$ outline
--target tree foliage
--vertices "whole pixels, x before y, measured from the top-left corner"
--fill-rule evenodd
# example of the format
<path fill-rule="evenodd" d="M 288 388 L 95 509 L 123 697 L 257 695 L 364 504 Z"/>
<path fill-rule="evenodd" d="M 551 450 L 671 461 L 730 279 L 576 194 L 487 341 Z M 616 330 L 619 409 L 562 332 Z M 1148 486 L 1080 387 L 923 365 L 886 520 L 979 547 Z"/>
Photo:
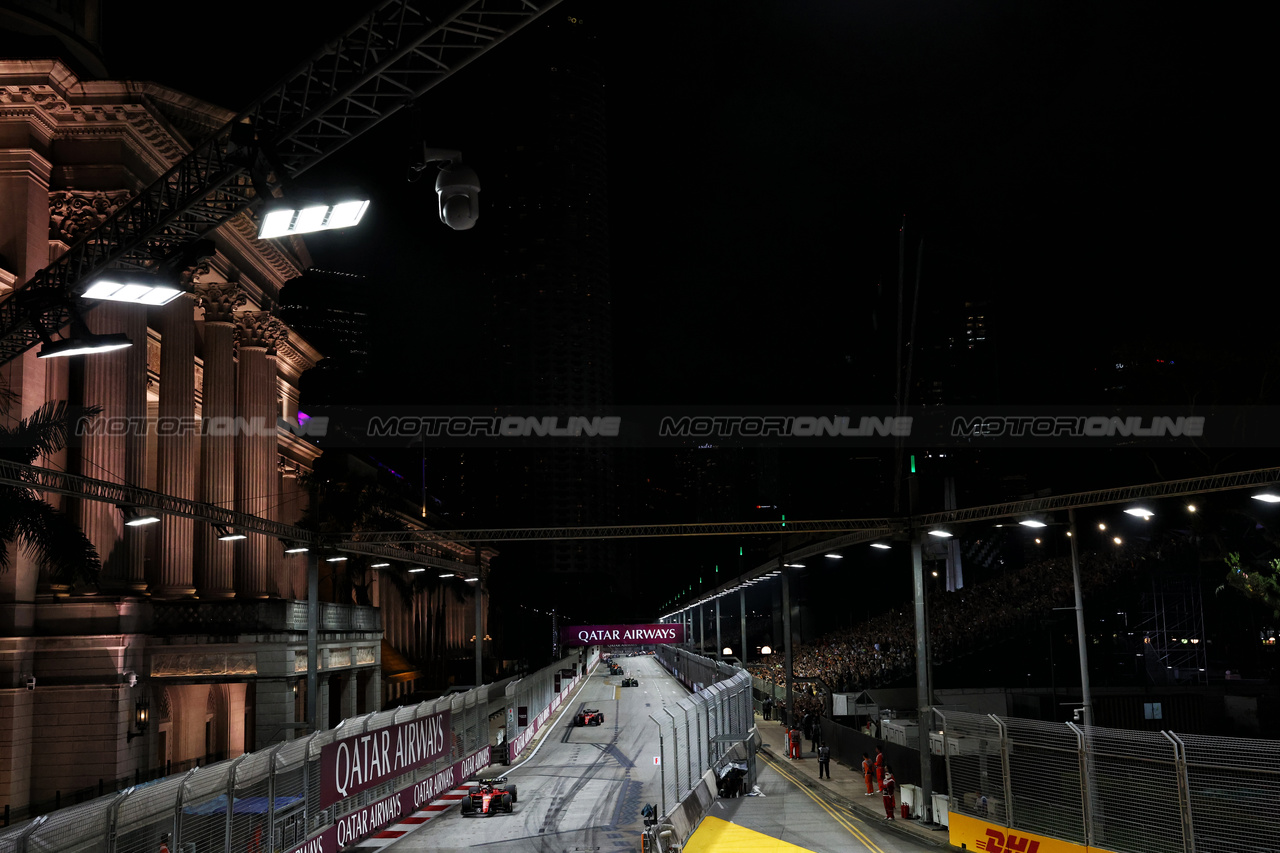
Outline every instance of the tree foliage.
<path fill-rule="evenodd" d="M 9 545 L 17 541 L 55 585 L 95 585 L 101 572 L 101 561 L 97 551 L 74 519 L 38 497 L 31 489 L 14 485 L 0 485 L 0 572 L 10 568 Z M 0 460 L 29 465 L 66 447 L 79 420 L 99 414 L 102 409 L 95 407 L 72 410 L 65 401 L 49 401 L 12 427 L 0 426 Z M 0 395 L 0 411 L 5 410 L 13 398 L 8 393 Z"/>
<path fill-rule="evenodd" d="M 1229 568 L 1224 586 L 1233 587 L 1249 598 L 1261 602 L 1270 609 L 1275 617 L 1280 618 L 1280 558 L 1273 558 L 1269 562 L 1257 561 L 1245 563 L 1238 552 L 1232 552 L 1225 557 L 1224 561 Z"/>

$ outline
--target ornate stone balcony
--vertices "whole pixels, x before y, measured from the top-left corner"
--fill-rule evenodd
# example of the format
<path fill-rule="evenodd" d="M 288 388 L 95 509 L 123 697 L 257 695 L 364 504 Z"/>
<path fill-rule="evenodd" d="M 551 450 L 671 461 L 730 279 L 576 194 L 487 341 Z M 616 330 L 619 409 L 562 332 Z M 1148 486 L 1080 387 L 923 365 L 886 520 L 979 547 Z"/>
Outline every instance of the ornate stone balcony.
<path fill-rule="evenodd" d="M 221 636 L 261 633 L 307 633 L 307 602 L 287 600 L 258 600 L 254 601 L 152 601 L 153 620 L 150 633 L 157 635 L 210 635 Z M 321 602 L 318 625 L 321 632 L 378 632 L 382 629 L 379 608 Z"/>

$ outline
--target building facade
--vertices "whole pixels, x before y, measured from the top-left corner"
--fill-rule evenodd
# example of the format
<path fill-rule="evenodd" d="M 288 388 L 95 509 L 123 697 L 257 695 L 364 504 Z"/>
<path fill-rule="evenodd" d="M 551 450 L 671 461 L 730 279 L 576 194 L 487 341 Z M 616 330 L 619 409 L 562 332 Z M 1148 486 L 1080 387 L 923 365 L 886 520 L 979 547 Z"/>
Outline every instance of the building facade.
<path fill-rule="evenodd" d="M 306 554 L 285 555 L 283 543 L 265 535 L 225 542 L 206 521 L 168 516 L 148 527 L 126 527 L 121 507 L 89 500 L 43 493 L 42 499 L 75 518 L 97 550 L 103 566 L 98 582 L 77 586 L 49 576 L 19 544 L 9 543 L 8 570 L 0 574 L 0 800 L 18 815 L 93 792 L 252 750 L 301 733 L 307 716 Z M 64 449 L 37 463 L 76 475 L 136 486 L 285 523 L 297 523 L 309 506 L 304 481 L 322 451 L 298 425 L 299 379 L 322 355 L 276 317 L 281 287 L 310 263 L 302 241 L 258 242 L 252 217 L 243 213 L 211 233 L 218 252 L 206 264 L 187 270 L 191 292 L 160 308 L 101 302 L 84 315 L 91 332 L 127 334 L 134 346 L 107 354 L 40 360 L 33 349 L 0 367 L 4 398 L 0 427 L 12 429 L 50 400 L 102 409 Z M 7 297 L 235 114 L 157 84 L 94 79 L 57 59 L 0 59 L 0 300 Z M 389 698 L 414 689 L 422 667 L 399 666 L 394 685 L 383 685 L 382 644 L 398 644 L 406 659 L 441 647 L 461 651 L 477 630 L 467 595 L 391 585 L 372 572 L 367 602 L 326 601 L 320 612 L 318 728 L 383 706 Z M 475 563 L 471 549 L 457 545 L 434 555 Z M 259 424 L 262 430 L 219 430 L 216 424 Z M 386 607 L 396 612 L 384 637 Z"/>

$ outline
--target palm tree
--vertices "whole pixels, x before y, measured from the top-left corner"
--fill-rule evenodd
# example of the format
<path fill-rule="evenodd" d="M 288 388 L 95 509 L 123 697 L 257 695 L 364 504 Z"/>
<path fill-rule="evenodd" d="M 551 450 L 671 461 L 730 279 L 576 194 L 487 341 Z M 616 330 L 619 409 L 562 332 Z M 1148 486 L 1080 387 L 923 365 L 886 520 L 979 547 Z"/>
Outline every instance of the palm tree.
<path fill-rule="evenodd" d="M 101 570 L 100 557 L 84 532 L 72 518 L 40 498 L 29 488 L 13 485 L 0 485 L 0 573 L 10 569 L 9 545 L 17 541 L 47 575 L 52 583 L 71 586 L 96 584 Z M 82 408 L 73 412 L 65 401 L 49 401 L 12 428 L 0 426 L 0 461 L 31 465 L 40 457 L 53 454 L 67 446 L 73 427 L 81 418 L 96 416 L 102 410 L 97 407 Z M 0 393 L 0 411 L 6 410 L 11 397 L 7 393 Z"/>

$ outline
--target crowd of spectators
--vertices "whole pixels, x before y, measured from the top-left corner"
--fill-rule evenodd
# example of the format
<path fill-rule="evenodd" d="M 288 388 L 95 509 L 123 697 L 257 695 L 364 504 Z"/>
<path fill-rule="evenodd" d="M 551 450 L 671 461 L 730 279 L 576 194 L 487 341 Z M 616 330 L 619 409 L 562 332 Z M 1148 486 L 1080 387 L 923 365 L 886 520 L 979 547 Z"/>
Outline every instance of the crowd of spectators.
<path fill-rule="evenodd" d="M 930 647 L 935 663 L 948 663 L 1003 640 L 1051 616 L 1053 608 L 1074 606 L 1074 585 L 1069 557 L 1040 560 L 953 593 L 932 594 L 929 599 Z M 915 651 L 914 606 L 909 602 L 857 625 L 833 632 L 793 649 L 793 670 L 797 679 L 819 679 L 834 692 L 849 692 L 883 686 L 914 673 Z M 1081 585 L 1085 598 L 1156 563 L 1187 555 L 1173 553 L 1184 546 L 1169 541 L 1144 548 L 1118 547 L 1113 551 L 1080 555 Z M 768 659 L 747 664 L 747 669 L 760 680 L 785 687 L 782 654 L 776 653 Z M 815 683 L 798 681 L 793 690 L 799 710 L 819 711 L 825 704 Z"/>

